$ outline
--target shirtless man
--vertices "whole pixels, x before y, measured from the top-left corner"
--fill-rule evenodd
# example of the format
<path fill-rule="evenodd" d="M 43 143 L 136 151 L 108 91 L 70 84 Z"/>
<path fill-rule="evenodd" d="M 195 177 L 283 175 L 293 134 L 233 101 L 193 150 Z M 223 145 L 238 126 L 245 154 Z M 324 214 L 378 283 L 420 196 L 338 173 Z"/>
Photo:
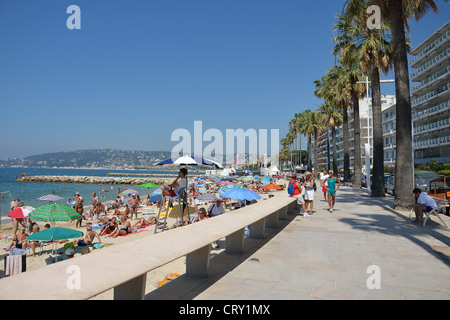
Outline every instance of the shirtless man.
<path fill-rule="evenodd" d="M 74 245 L 83 246 L 87 246 L 92 244 L 95 238 L 97 238 L 99 243 L 101 243 L 101 241 L 100 237 L 97 233 L 97 232 L 92 230 L 92 225 L 90 224 L 89 223 L 86 227 L 86 233 L 84 237 L 81 237 L 77 239 L 74 239 L 73 242 Z"/>
<path fill-rule="evenodd" d="M 89 215 L 91 219 L 96 212 L 98 216 L 97 210 L 97 206 L 99 205 L 99 203 L 98 197 L 95 192 L 92 195 L 92 207 Z"/>
<path fill-rule="evenodd" d="M 131 199 L 128 202 L 131 208 L 131 215 L 130 217 L 132 221 L 133 217 L 133 215 L 134 213 L 137 220 L 137 208 L 139 204 L 139 200 L 137 199 L 135 195 L 133 195 Z"/>
<path fill-rule="evenodd" d="M 81 215 L 83 215 L 84 210 L 83 205 L 83 198 L 81 197 L 80 196 L 78 192 L 74 194 L 74 199 L 75 203 L 74 210 L 78 212 Z M 78 219 L 76 222 L 76 227 L 81 227 L 81 225 L 82 219 Z"/>

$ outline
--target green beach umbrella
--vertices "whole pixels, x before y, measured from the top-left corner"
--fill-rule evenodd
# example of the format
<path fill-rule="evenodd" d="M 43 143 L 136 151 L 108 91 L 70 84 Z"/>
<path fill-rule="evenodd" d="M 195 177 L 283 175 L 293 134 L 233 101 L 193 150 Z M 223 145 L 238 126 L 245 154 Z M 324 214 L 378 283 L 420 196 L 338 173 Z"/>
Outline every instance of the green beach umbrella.
<path fill-rule="evenodd" d="M 27 241 L 45 241 L 49 242 L 69 239 L 82 237 L 84 234 L 83 232 L 67 228 L 55 227 L 51 227 L 53 228 L 46 229 L 35 233 L 27 237 Z M 56 251 L 56 244 L 52 242 L 52 254 L 54 255 Z"/>
<path fill-rule="evenodd" d="M 65 240 L 74 238 L 78 238 L 84 235 L 84 233 L 80 231 L 75 230 L 68 228 L 56 227 L 46 229 L 35 233 L 27 237 L 27 241 L 49 241 L 47 242 L 54 241 Z"/>
<path fill-rule="evenodd" d="M 159 184 L 158 186 L 157 184 L 150 182 L 142 184 L 138 187 L 143 188 L 159 188 Z"/>
<path fill-rule="evenodd" d="M 142 184 L 138 187 L 143 188 L 151 189 L 149 190 L 150 194 L 153 194 L 154 191 L 160 189 L 160 186 L 154 183 L 150 182 Z"/>
<path fill-rule="evenodd" d="M 28 215 L 32 221 L 40 221 L 44 222 L 53 221 L 53 222 L 60 221 L 67 221 L 78 220 L 82 218 L 82 216 L 72 208 L 66 205 L 60 204 L 49 204 L 37 208 Z"/>

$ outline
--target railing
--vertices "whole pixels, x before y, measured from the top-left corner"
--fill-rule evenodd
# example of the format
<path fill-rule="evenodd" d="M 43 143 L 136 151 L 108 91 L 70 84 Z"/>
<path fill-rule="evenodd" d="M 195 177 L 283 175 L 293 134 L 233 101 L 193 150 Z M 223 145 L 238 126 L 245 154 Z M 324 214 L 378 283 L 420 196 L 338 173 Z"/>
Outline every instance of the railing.
<path fill-rule="evenodd" d="M 450 136 L 445 136 L 437 138 L 436 138 L 420 141 L 414 143 L 414 149 L 420 149 L 436 147 L 445 145 L 450 144 Z"/>
<path fill-rule="evenodd" d="M 429 102 L 432 99 L 436 97 L 441 95 L 447 91 L 448 91 L 448 83 L 444 85 L 417 98 L 412 100 L 411 102 L 411 106 L 414 107 L 425 102 Z"/>
<path fill-rule="evenodd" d="M 414 121 L 419 119 L 422 118 L 428 117 L 442 112 L 445 111 L 450 108 L 450 100 L 445 101 L 439 104 L 428 108 L 421 111 L 417 111 L 413 112 L 412 117 Z"/>
<path fill-rule="evenodd" d="M 286 191 L 273 194 L 275 196 L 266 200 L 261 199 L 257 203 L 207 220 L 153 235 L 137 240 L 115 245 L 97 250 L 89 254 L 66 260 L 35 270 L 14 275 L 0 280 L 0 299 L 15 300 L 27 300 L 44 299 L 57 300 L 61 299 L 80 300 L 88 299 L 108 290 L 114 289 L 114 299 L 143 299 L 145 295 L 146 274 L 151 271 L 186 255 L 186 276 L 196 278 L 208 278 L 211 242 L 212 243 L 225 237 L 226 252 L 234 254 L 243 253 L 245 227 L 249 226 L 250 238 L 264 238 L 266 227 L 276 227 L 279 220 L 286 220 L 288 212 L 292 214 L 296 199 L 288 196 Z"/>
<path fill-rule="evenodd" d="M 411 79 L 413 79 L 420 75 L 424 72 L 428 70 L 435 65 L 441 62 L 445 59 L 446 59 L 448 55 L 450 52 L 450 48 L 449 48 L 438 55 L 420 67 L 411 75 Z"/>
<path fill-rule="evenodd" d="M 444 43 L 446 39 L 450 37 L 450 30 L 447 31 L 447 32 L 438 38 L 425 48 L 418 54 L 415 57 L 410 63 L 410 66 L 412 66 L 425 56 L 433 49 L 437 49 Z"/>

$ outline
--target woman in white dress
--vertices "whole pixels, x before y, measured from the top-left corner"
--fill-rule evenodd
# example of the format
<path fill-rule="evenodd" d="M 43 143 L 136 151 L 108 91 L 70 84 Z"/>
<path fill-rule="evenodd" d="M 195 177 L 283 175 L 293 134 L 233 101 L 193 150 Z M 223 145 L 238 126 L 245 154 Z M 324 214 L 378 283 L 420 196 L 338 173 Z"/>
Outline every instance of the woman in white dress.
<path fill-rule="evenodd" d="M 314 188 L 314 180 L 313 176 L 311 172 L 306 172 L 305 175 L 305 179 L 304 185 L 306 189 L 304 197 L 305 201 L 305 205 L 306 209 L 305 216 L 308 216 L 310 213 L 311 215 L 313 211 L 313 207 L 314 193 L 315 193 Z M 309 214 L 308 213 L 308 206 L 310 206 Z"/>

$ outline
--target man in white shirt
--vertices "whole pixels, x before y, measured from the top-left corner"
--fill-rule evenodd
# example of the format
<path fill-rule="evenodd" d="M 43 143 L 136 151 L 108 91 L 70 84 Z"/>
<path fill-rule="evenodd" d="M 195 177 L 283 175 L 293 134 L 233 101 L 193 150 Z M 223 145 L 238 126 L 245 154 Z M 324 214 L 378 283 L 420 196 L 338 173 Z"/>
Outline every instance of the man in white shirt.
<path fill-rule="evenodd" d="M 225 210 L 223 206 L 222 205 L 222 199 L 218 198 L 215 203 L 214 203 L 209 207 L 207 211 L 209 217 L 214 217 L 222 214 L 225 213 Z M 220 246 L 218 244 L 216 240 L 216 242 L 212 243 L 212 248 L 216 249 L 217 248 Z"/>
<path fill-rule="evenodd" d="M 224 207 L 222 205 L 222 199 L 217 199 L 215 203 L 214 203 L 209 207 L 207 211 L 210 216 L 212 217 L 217 216 L 221 214 L 225 213 Z"/>
<path fill-rule="evenodd" d="M 423 216 L 424 212 L 428 212 L 432 210 L 437 207 L 437 205 L 434 199 L 430 196 L 419 189 L 415 188 L 413 191 L 414 196 L 417 198 L 417 202 L 414 204 L 410 206 L 410 207 L 414 208 L 415 212 L 416 218 L 413 222 L 414 223 L 422 224 L 423 222 Z"/>

